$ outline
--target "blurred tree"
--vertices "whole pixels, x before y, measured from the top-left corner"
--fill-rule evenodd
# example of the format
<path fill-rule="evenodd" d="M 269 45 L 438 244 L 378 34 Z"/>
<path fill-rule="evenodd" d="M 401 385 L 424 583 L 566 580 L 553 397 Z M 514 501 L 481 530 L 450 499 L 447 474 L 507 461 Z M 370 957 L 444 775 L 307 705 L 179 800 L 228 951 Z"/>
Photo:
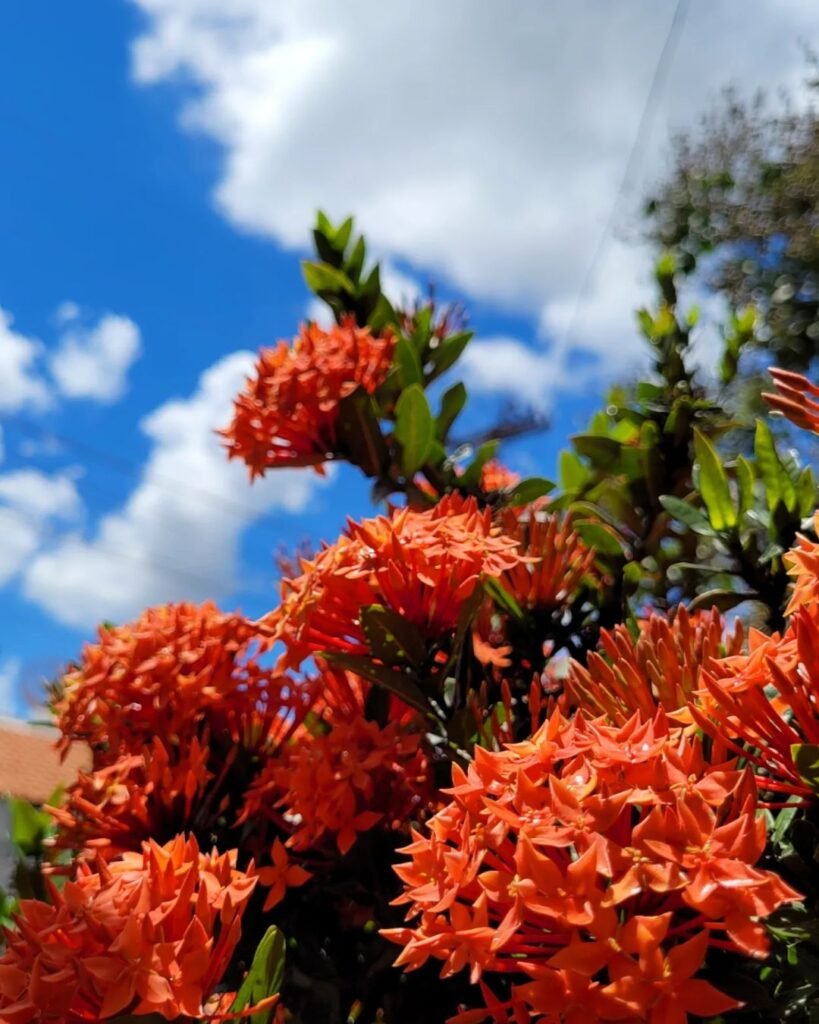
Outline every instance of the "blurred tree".
<path fill-rule="evenodd" d="M 724 383 L 739 381 L 732 394 L 737 401 L 760 388 L 741 388 L 741 380 L 756 376 L 768 362 L 799 371 L 807 371 L 819 345 L 819 232 L 817 228 L 817 199 L 819 195 L 819 121 L 812 105 L 797 111 L 787 104 L 775 111 L 761 94 L 748 103 L 729 90 L 693 132 L 681 134 L 674 140 L 672 170 L 647 201 L 648 236 L 660 251 L 672 251 L 678 271 L 693 275 L 727 299 L 730 309 L 756 308 L 756 326 L 743 351 L 727 351 L 721 369 Z M 811 58 L 812 89 L 819 87 L 816 58 Z"/>

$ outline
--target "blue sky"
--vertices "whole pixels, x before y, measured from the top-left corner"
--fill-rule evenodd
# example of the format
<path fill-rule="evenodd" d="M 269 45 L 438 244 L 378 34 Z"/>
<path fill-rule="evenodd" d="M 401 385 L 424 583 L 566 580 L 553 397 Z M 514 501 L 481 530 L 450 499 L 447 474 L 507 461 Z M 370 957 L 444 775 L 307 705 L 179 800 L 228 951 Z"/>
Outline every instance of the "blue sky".
<path fill-rule="evenodd" d="M 130 618 L 145 602 L 214 595 L 224 605 L 258 613 L 275 601 L 274 551 L 338 533 L 345 515 L 368 511 L 366 486 L 344 470 L 323 485 L 310 474 L 277 476 L 250 490 L 237 467 L 223 467 L 213 435 L 254 350 L 292 332 L 309 309 L 298 263 L 316 206 L 359 214 L 398 291 L 410 292 L 435 278 L 443 296 L 466 301 L 479 341 L 465 369 L 474 390 L 472 424 L 484 423 L 505 400 L 522 398 L 553 410 L 552 431 L 506 447 L 505 460 L 524 470 L 552 474 L 560 445 L 583 424 L 609 381 L 628 372 L 640 356 L 630 312 L 646 295 L 651 261 L 640 244 L 612 236 L 578 317 L 571 310 L 612 205 L 674 4 L 634 2 L 626 13 L 597 2 L 519 4 L 514 17 L 500 21 L 492 3 L 417 4 L 411 21 L 401 9 L 364 0 L 342 6 L 310 0 L 297 8 L 265 0 L 91 0 L 79 5 L 32 0 L 4 6 L 0 18 L 0 407 L 4 457 L 0 467 L 0 711 L 26 714 L 26 695 L 76 651 L 99 618 Z M 817 32 L 809 3 L 751 4 L 758 15 L 731 37 L 729 5 L 693 1 L 643 161 L 644 180 L 660 170 L 670 127 L 688 123 L 724 83 L 798 87 L 802 68 L 799 40 Z M 618 226 L 628 226 L 640 181 L 619 212 Z"/>

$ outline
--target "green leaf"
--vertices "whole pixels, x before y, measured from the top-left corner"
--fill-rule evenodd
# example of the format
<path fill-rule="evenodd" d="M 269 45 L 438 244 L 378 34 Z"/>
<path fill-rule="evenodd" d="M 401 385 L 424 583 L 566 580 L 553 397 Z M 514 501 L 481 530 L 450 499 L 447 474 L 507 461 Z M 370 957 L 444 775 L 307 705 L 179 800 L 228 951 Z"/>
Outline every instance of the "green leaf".
<path fill-rule="evenodd" d="M 420 385 L 414 383 L 404 390 L 398 400 L 396 407 L 395 438 L 402 448 L 401 462 L 404 475 L 409 478 L 424 464 L 435 435 L 435 425 L 426 395 Z"/>
<path fill-rule="evenodd" d="M 727 477 L 718 454 L 708 438 L 695 428 L 694 435 L 695 456 L 699 465 L 699 486 L 712 526 L 718 531 L 732 528 L 736 524 L 737 514 L 731 496 Z"/>
<path fill-rule="evenodd" d="M 578 520 L 573 523 L 574 528 L 584 542 L 598 553 L 622 558 L 626 553 L 626 544 L 617 532 L 606 524 L 589 520 Z"/>
<path fill-rule="evenodd" d="M 505 503 L 514 507 L 526 506 L 555 489 L 555 484 L 547 479 L 540 477 L 531 477 L 523 480 L 509 490 L 505 498 Z"/>
<path fill-rule="evenodd" d="M 353 225 L 353 217 L 348 217 L 340 226 L 336 231 L 334 240 L 335 246 L 342 255 L 349 242 L 352 233 Z"/>
<path fill-rule="evenodd" d="M 746 601 L 756 599 L 759 595 L 755 592 L 740 592 L 721 589 L 713 589 L 700 594 L 690 602 L 688 608 L 691 612 L 701 609 L 709 610 L 713 607 L 717 607 L 720 612 L 725 612 Z"/>
<path fill-rule="evenodd" d="M 423 636 L 415 626 L 402 615 L 381 605 L 375 604 L 361 608 L 360 617 L 369 648 L 373 656 L 390 666 L 406 664 L 419 667 L 424 663 L 427 653 L 427 649 Z"/>
<path fill-rule="evenodd" d="M 459 358 L 474 335 L 473 332 L 459 332 L 444 339 L 433 352 L 430 360 L 434 368 L 436 377 L 442 374 L 452 366 Z"/>
<path fill-rule="evenodd" d="M 754 504 L 754 491 L 755 475 L 753 466 L 743 455 L 739 455 L 736 464 L 736 473 L 739 498 L 739 511 L 740 517 L 753 508 Z"/>
<path fill-rule="evenodd" d="M 755 438 L 755 453 L 761 477 L 765 487 L 768 509 L 773 512 L 779 502 L 783 502 L 789 511 L 794 511 L 796 507 L 796 492 L 792 482 L 779 458 L 771 430 L 763 420 L 757 420 Z"/>
<path fill-rule="evenodd" d="M 466 403 L 467 391 L 463 383 L 459 382 L 448 389 L 442 397 L 440 410 L 435 422 L 435 429 L 436 435 L 440 440 L 444 441 L 452 425 Z"/>
<path fill-rule="evenodd" d="M 419 684 L 411 674 L 377 664 L 369 657 L 328 651 L 320 655 L 329 663 L 353 672 L 394 694 L 409 706 L 424 714 L 430 713 L 430 707 Z"/>
<path fill-rule="evenodd" d="M 508 613 L 514 618 L 520 621 L 524 618 L 524 612 L 512 594 L 508 592 L 499 580 L 495 578 L 489 578 L 484 581 L 484 585 L 486 592 L 495 602 L 498 606 Z"/>
<path fill-rule="evenodd" d="M 791 749 L 791 754 L 794 764 L 803 780 L 809 784 L 813 789 L 819 790 L 819 745 L 806 743 L 802 744 L 792 744 Z"/>
<path fill-rule="evenodd" d="M 352 282 L 358 282 L 363 268 L 366 256 L 366 245 L 363 236 L 360 236 L 357 241 L 346 263 L 345 267 L 347 275 Z"/>
<path fill-rule="evenodd" d="M 797 485 L 798 507 L 799 514 L 801 518 L 805 518 L 813 514 L 816 509 L 817 501 L 815 478 L 811 467 L 805 467 L 801 472 Z"/>
<path fill-rule="evenodd" d="M 363 388 L 359 388 L 340 402 L 336 428 L 337 437 L 342 452 L 369 477 L 379 476 L 389 463 L 389 449 L 382 433 L 373 399 Z"/>
<path fill-rule="evenodd" d="M 39 810 L 26 800 L 10 797 L 7 802 L 11 821 L 10 828 L 10 836 L 14 844 L 26 855 L 33 855 L 39 852 L 43 840 L 49 833 L 53 827 L 53 821 L 50 815 Z"/>
<path fill-rule="evenodd" d="M 355 287 L 343 271 L 324 262 L 302 261 L 302 267 L 303 275 L 310 290 L 320 296 L 326 293 L 335 294 L 340 292 L 350 295 L 354 293 Z"/>
<path fill-rule="evenodd" d="M 497 440 L 491 440 L 482 444 L 478 449 L 472 463 L 468 466 L 460 479 L 461 484 L 466 487 L 475 486 L 479 483 L 482 470 L 487 463 L 493 458 L 497 451 L 500 442 Z"/>
<path fill-rule="evenodd" d="M 685 501 L 670 495 L 662 495 L 659 500 L 665 510 L 676 520 L 686 526 L 694 532 L 703 536 L 714 536 L 714 530 L 704 513 L 699 509 Z"/>
<path fill-rule="evenodd" d="M 561 488 L 567 492 L 579 492 L 583 487 L 589 476 L 589 471 L 576 454 L 569 450 L 562 450 L 559 456 L 559 477 Z"/>
<path fill-rule="evenodd" d="M 621 444 L 611 438 L 593 434 L 580 434 L 571 438 L 574 447 L 579 454 L 590 459 L 593 464 L 604 470 L 610 470 L 617 466 L 622 448 Z"/>
<path fill-rule="evenodd" d="M 422 384 L 423 380 L 421 367 L 414 349 L 406 339 L 402 337 L 397 341 L 394 358 L 398 370 L 401 387 L 406 388 L 413 384 Z"/>
<path fill-rule="evenodd" d="M 232 1013 L 254 1006 L 262 1000 L 280 992 L 284 976 L 286 952 L 286 942 L 283 934 L 275 925 L 267 929 L 256 950 L 250 969 L 237 993 L 231 1008 Z M 275 1011 L 275 1006 L 250 1016 L 251 1024 L 269 1024 Z"/>

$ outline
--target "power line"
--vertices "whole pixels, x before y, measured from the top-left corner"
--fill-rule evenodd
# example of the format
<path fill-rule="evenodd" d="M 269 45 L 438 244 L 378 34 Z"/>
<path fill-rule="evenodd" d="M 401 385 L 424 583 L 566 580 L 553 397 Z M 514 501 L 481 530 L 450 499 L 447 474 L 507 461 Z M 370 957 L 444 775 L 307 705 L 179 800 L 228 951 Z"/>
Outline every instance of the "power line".
<path fill-rule="evenodd" d="M 631 180 L 638 172 L 644 146 L 655 110 L 673 60 L 689 6 L 689 0 L 678 0 L 654 70 L 635 136 L 631 146 L 623 174 L 608 216 L 579 289 L 567 327 L 554 346 L 555 376 L 559 377 L 584 304 L 593 285 L 614 224 L 619 205 L 628 191 Z"/>

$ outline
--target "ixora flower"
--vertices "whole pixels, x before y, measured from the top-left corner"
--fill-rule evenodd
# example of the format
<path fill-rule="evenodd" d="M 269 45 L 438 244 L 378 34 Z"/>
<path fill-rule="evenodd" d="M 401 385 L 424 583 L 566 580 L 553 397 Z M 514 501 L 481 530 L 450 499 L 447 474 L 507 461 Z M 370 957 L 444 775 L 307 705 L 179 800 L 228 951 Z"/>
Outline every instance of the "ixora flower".
<path fill-rule="evenodd" d="M 378 604 L 404 617 L 430 644 L 455 628 L 462 607 L 483 578 L 496 578 L 522 561 L 516 538 L 506 536 L 492 518 L 491 510 L 479 508 L 475 500 L 454 494 L 442 498 L 434 508 L 422 512 L 407 508 L 358 523 L 351 521 L 345 534 L 338 541 L 302 563 L 302 576 L 282 582 L 282 605 L 259 623 L 273 638 L 286 644 L 284 666 L 297 667 L 313 653 L 325 651 L 364 655 L 369 651 L 365 629 L 358 612 L 365 607 Z"/>
<path fill-rule="evenodd" d="M 202 855 L 194 840 L 180 836 L 164 846 L 146 842 L 141 853 L 130 853 L 110 863 L 80 864 L 75 877 L 60 890 L 51 885 L 51 903 L 23 900 L 13 928 L 5 932 L 6 951 L 0 959 L 0 1018 L 7 1024 L 78 1024 L 125 1014 L 156 1014 L 170 1020 L 208 1015 L 225 1016 L 232 995 L 216 994 L 241 934 L 241 919 L 257 881 L 252 866 L 245 872 L 236 869 L 236 853 Z"/>
<path fill-rule="evenodd" d="M 55 707 L 64 752 L 74 740 L 85 741 L 93 748 L 96 766 L 112 763 L 122 755 L 141 754 L 145 743 L 160 735 L 166 744 L 186 744 L 206 724 L 212 733 L 233 728 L 238 718 L 267 703 L 268 688 L 273 686 L 270 673 L 262 669 L 248 653 L 256 634 L 252 624 L 237 614 L 224 614 L 209 602 L 201 605 L 171 604 L 149 609 L 129 625 L 101 627 L 97 644 L 86 644 L 79 664 L 65 675 Z"/>
<path fill-rule="evenodd" d="M 700 691 L 703 668 L 716 660 L 741 654 L 744 636 L 741 623 L 737 619 L 731 633 L 717 610 L 692 615 L 681 605 L 670 619 L 655 614 L 641 621 L 636 636 L 624 625 L 601 631 L 599 652 L 590 652 L 586 666 L 572 662 L 567 684 L 568 699 L 589 716 L 605 715 L 612 724 L 624 724 L 636 712 L 651 718 L 661 706 L 667 713 L 684 712 Z"/>
<path fill-rule="evenodd" d="M 261 476 L 268 468 L 313 466 L 321 473 L 321 464 L 333 455 L 337 447 L 336 427 L 340 402 L 359 388 L 372 395 L 391 369 L 395 339 L 393 335 L 373 336 L 368 329 L 357 327 L 351 317 L 326 331 L 314 323 L 303 326 L 291 345 L 281 341 L 276 348 L 262 350 L 253 376 L 236 400 L 233 421 L 223 432 L 230 458 L 241 458 L 250 469 L 251 477 Z"/>
<path fill-rule="evenodd" d="M 739 1005 L 697 975 L 712 943 L 750 957 L 765 957 L 768 939 L 761 922 L 777 908 L 800 897 L 773 872 L 756 867 L 765 847 L 765 822 L 758 815 L 754 776 L 734 763 L 710 764 L 698 739 L 671 728 L 662 709 L 648 722 L 635 715 L 621 727 L 588 721 L 579 713 L 568 721 L 556 710 L 531 739 L 494 753 L 478 749 L 466 772 L 454 767 L 451 800 L 405 850 L 411 860 L 395 868 L 405 888 L 397 903 L 408 904 L 410 925 L 384 933 L 403 948 L 396 963 L 412 970 L 432 958 L 442 961 L 444 977 L 468 967 L 473 982 L 484 981 L 488 1010 L 468 1011 L 455 1020 L 532 1020 L 685 1022 L 687 1013 L 714 1015 Z"/>

